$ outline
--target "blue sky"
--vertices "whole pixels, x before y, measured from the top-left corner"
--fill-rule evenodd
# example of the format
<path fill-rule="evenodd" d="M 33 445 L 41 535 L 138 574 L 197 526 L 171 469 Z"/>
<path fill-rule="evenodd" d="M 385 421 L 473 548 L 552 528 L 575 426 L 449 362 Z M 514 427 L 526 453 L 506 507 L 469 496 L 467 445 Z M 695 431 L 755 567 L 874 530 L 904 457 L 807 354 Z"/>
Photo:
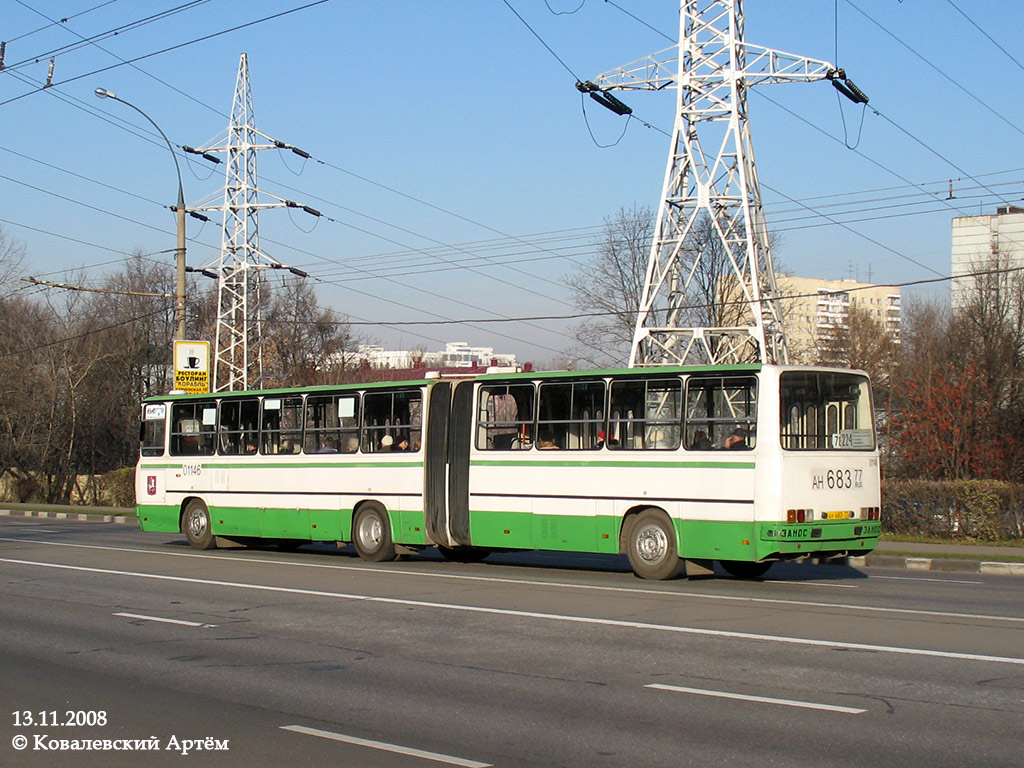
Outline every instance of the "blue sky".
<path fill-rule="evenodd" d="M 565 65 L 547 50 L 502 0 L 411 2 L 328 2 L 250 25 L 304 5 L 300 0 L 200 1 L 0 0 L 0 39 L 8 40 L 0 80 L 0 227 L 26 247 L 26 274 L 94 284 L 134 250 L 153 253 L 174 247 L 175 172 L 167 149 L 131 109 L 92 94 L 105 87 L 149 113 L 176 145 L 203 146 L 226 131 L 240 53 L 248 54 L 256 124 L 264 132 L 312 154 L 306 163 L 290 153 L 259 153 L 260 188 L 324 212 L 323 220 L 283 209 L 260 214 L 264 250 L 316 278 L 321 302 L 361 322 L 542 316 L 573 312 L 562 278 L 591 254 L 605 218 L 635 205 L 657 208 L 673 118 L 673 94 L 629 93 L 620 95 L 651 128 L 616 116 L 577 94 L 573 84 L 665 48 L 678 32 L 678 4 L 669 0 L 508 0 Z M 868 110 L 841 100 L 826 82 L 761 86 L 750 97 L 750 122 L 769 226 L 778 233 L 777 262 L 792 274 L 891 283 L 931 279 L 950 272 L 950 221 L 1024 199 L 1024 101 L 1024 14 L 1015 0 L 747 0 L 747 41 L 839 64 L 871 99 Z M 446 340 L 464 340 L 539 362 L 557 359 L 570 344 L 563 321 L 436 326 L 359 326 L 359 332 L 387 346 L 440 348 Z M 223 170 L 181 157 L 186 202 L 193 205 L 223 188 Z M 216 258 L 220 227 L 189 220 L 189 264 L 200 267 Z M 181 11 L 91 44 L 75 45 L 84 39 L 177 7 Z M 906 290 L 910 295 L 943 297 L 949 289 L 944 285 Z M 54 88 L 40 89 L 55 50 Z"/>

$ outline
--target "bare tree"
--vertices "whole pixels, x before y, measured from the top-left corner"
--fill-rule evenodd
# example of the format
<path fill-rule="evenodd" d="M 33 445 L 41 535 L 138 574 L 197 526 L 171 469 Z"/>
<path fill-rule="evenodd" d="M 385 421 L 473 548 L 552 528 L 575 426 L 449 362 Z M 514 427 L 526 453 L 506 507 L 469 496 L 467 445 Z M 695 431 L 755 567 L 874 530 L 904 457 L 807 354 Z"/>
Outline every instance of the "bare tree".
<path fill-rule="evenodd" d="M 297 386 L 340 382 L 351 365 L 354 351 L 359 342 L 345 318 L 319 305 L 313 287 L 306 278 L 287 281 L 276 291 L 266 321 L 264 335 L 264 375 L 268 386 Z"/>
<path fill-rule="evenodd" d="M 576 266 L 564 280 L 572 291 L 574 305 L 583 312 L 596 315 L 574 325 L 571 329 L 578 345 L 566 354 L 589 365 L 598 367 L 623 364 L 629 357 L 637 314 L 643 290 L 650 246 L 653 235 L 653 212 L 648 208 L 634 208 L 629 210 L 622 208 L 613 218 L 606 218 L 604 234 L 595 258 L 586 264 Z"/>
<path fill-rule="evenodd" d="M 899 345 L 882 322 L 872 315 L 870 310 L 854 305 L 849 310 L 842 323 L 837 323 L 826 329 L 819 339 L 817 364 L 862 369 L 869 373 L 877 391 L 887 391 L 895 371 L 899 353 Z"/>
<path fill-rule="evenodd" d="M 635 207 L 631 210 L 621 209 L 615 217 L 606 220 L 604 235 L 594 259 L 575 268 L 566 278 L 576 307 L 595 316 L 571 327 L 578 345 L 569 354 L 590 365 L 622 364 L 629 358 L 646 280 L 655 223 L 651 209 Z M 725 327 L 742 326 L 752 322 L 752 310 L 741 289 L 731 257 L 710 215 L 702 214 L 695 222 L 681 251 L 679 265 L 681 272 L 676 281 L 679 286 L 688 283 L 685 296 L 677 296 L 683 307 L 677 322 L 686 327 Z M 740 267 L 744 258 L 738 257 Z"/>
<path fill-rule="evenodd" d="M 0 226 L 0 289 L 6 289 L 22 270 L 25 253 L 24 246 L 8 235 L 2 226 Z"/>

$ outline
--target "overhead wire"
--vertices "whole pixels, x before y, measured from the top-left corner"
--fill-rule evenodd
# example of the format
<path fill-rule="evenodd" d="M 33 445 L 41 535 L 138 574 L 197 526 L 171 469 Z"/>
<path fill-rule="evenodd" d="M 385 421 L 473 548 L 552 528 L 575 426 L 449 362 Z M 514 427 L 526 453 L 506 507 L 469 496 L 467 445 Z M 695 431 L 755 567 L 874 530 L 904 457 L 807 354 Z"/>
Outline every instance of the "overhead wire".
<path fill-rule="evenodd" d="M 325 263 L 337 264 L 340 270 L 347 272 L 356 271 L 360 273 L 357 277 L 351 277 L 343 283 L 385 276 L 389 270 L 393 277 L 414 274 L 422 274 L 439 271 L 444 271 L 449 268 L 458 269 L 467 266 L 442 257 L 440 260 L 446 265 L 427 269 L 428 265 L 421 263 L 403 263 L 383 268 L 378 265 L 382 260 L 391 264 L 395 263 L 394 255 L 409 254 L 409 249 L 385 254 L 373 254 L 360 258 L 378 263 L 374 269 L 358 269 L 358 258 L 341 263 L 328 259 Z M 773 230 L 783 232 L 817 226 L 822 226 L 826 224 L 805 224 L 794 226 L 793 222 L 805 221 L 809 218 L 823 219 L 830 224 L 841 226 L 845 225 L 833 216 L 825 216 L 820 207 L 810 207 L 806 202 L 794 199 L 776 190 L 768 185 L 763 185 L 770 191 L 778 194 L 797 207 L 780 213 L 789 213 L 793 211 L 806 211 L 810 215 L 801 217 L 793 217 L 774 220 Z M 566 246 L 557 246 L 558 250 L 552 250 L 551 244 L 544 247 L 550 254 L 542 258 L 567 258 L 565 251 L 571 248 L 584 251 L 581 255 L 592 253 L 595 246 L 594 238 L 600 233 L 596 228 L 577 228 L 567 231 L 571 234 L 562 236 L 575 238 L 581 235 L 586 239 L 583 243 Z M 60 167 L 5 148 L 0 147 L 2 150 L 10 152 L 15 155 L 111 190 L 124 194 L 154 205 L 161 205 L 157 201 L 146 198 L 131 192 L 81 175 Z M 910 184 L 905 187 L 891 187 L 885 189 L 917 189 L 925 198 L 918 202 L 911 201 L 902 205 L 920 205 L 936 201 L 934 194 L 925 190 L 923 184 Z M 452 247 L 472 258 L 476 256 L 468 248 L 478 248 L 480 241 L 465 245 L 453 246 L 449 244 L 439 244 L 442 249 Z M 32 185 L 27 185 L 45 193 L 57 195 L 71 202 L 96 209 L 88 204 Z M 849 216 L 865 210 L 862 206 L 838 212 L 834 216 Z M 891 196 L 880 198 L 870 198 L 866 201 L 856 201 L 861 206 L 866 202 L 886 201 L 893 199 Z M 894 205 L 878 205 L 866 210 L 884 210 L 895 208 Z M 858 218 L 858 221 L 873 221 L 890 217 L 876 216 Z M 488 257 L 479 266 L 496 265 L 495 257 Z M 516 237 L 515 242 L 519 243 L 528 242 L 531 247 L 538 247 L 535 242 L 528 241 L 523 237 Z M 488 241 L 492 247 L 506 247 L 501 240 Z M 880 246 L 902 258 L 902 255 L 882 244 L 875 242 Z M 291 247 L 290 245 L 271 240 L 267 242 L 285 247 Z M 23 185 L 27 183 L 8 177 L 0 177 Z M 306 251 L 305 253 L 319 259 L 326 258 Z M 832 198 L 838 195 L 821 196 L 814 199 Z M 948 200 L 938 200 L 943 206 L 949 205 Z M 522 256 L 529 252 L 521 251 L 512 255 Z M 412 249 L 413 253 L 421 253 L 425 249 Z M 537 260 L 538 256 L 531 259 L 517 259 L 517 261 Z M 910 195 L 901 195 L 895 199 L 905 199 Z M 1003 185 L 1016 184 L 1020 182 L 1003 182 Z M 123 219 L 132 223 L 143 223 L 130 219 Z M 215 248 L 215 244 L 207 243 L 206 247 Z M 984 185 L 980 188 L 991 189 L 991 185 Z M 142 224 L 158 231 L 163 231 L 158 228 Z M 906 213 L 897 213 L 892 216 L 907 215 Z M 437 254 L 428 253 L 433 259 Z M 332 276 L 329 272 L 324 274 L 325 277 Z M 834 207 L 839 204 L 824 207 Z M 956 200 L 963 200 L 960 196 Z M 561 234 L 560 230 L 554 234 Z M 848 196 L 853 193 L 844 193 Z M 854 222 L 845 222 L 846 225 Z M 929 213 L 935 211 L 923 211 Z"/>
<path fill-rule="evenodd" d="M 106 54 L 120 61 L 146 77 L 164 86 L 195 103 L 217 114 L 227 115 L 169 82 L 154 75 L 141 67 L 124 59 L 112 51 L 100 45 L 95 36 L 88 38 L 80 34 L 69 26 L 62 26 L 67 32 L 79 38 L 82 46 L 91 45 Z M 211 0 L 194 0 L 171 10 L 175 13 L 188 10 L 210 1 Z M 162 19 L 174 14 L 169 11 L 149 17 L 147 23 Z M 58 23 L 35 9 L 30 9 L 39 15 L 51 21 L 52 25 Z M 61 20 L 61 24 L 67 23 L 72 17 Z M 45 55 L 29 60 L 37 61 Z M 23 5 L 28 6 L 21 0 L 17 0 Z M 9 71 L 10 67 L 5 67 L 4 71 Z M 110 0 L 111 3 L 118 0 Z"/>
<path fill-rule="evenodd" d="M 404 286 L 407 287 L 412 288 L 415 290 L 420 290 L 426 293 L 431 294 L 438 298 L 442 298 L 449 301 L 455 301 L 455 300 L 448 297 L 442 296 L 439 294 L 432 294 L 432 292 L 427 291 L 421 287 L 413 286 Z M 381 237 L 383 237 L 376 234 L 377 233 L 372 233 L 366 230 L 360 230 L 362 231 L 375 236 Z M 12 181 L 16 183 L 22 183 L 15 180 L 8 177 L 0 177 Z M 325 217 L 337 223 L 343 223 L 329 217 Z M 558 350 L 550 349 L 552 348 L 546 348 L 551 351 L 558 352 Z M 552 332 L 548 329 L 540 329 L 548 332 Z M 35 188 L 40 190 L 41 191 L 46 192 L 46 190 L 43 190 L 39 188 Z M 535 288 L 532 292 L 536 293 L 536 292 Z M 159 143 L 155 141 L 154 139 L 154 143 Z M 91 207 L 87 205 L 86 203 L 86 207 Z M 466 302 L 459 302 L 463 304 Z M 140 222 L 133 222 L 136 223 L 142 223 Z M 314 5 L 318 3 L 316 3 L 311 4 Z M 58 195 L 56 196 L 60 197 L 62 196 Z M 123 62 L 126 63 L 130 63 L 128 62 Z M 52 194 L 56 194 L 54 193 L 49 193 Z M 143 226 L 147 226 L 149 225 L 145 225 Z M 488 277 L 492 277 L 490 276 L 488 275 Z M 383 238 L 386 239 L 388 238 Z M 563 335 L 565 334 L 560 334 Z"/>
<path fill-rule="evenodd" d="M 955 3 L 951 0 L 945 1 L 958 12 L 962 16 L 978 31 L 994 45 L 1021 69 L 1024 70 L 1024 65 L 1005 48 L 983 29 Z"/>
<path fill-rule="evenodd" d="M 71 15 L 62 18 L 58 20 L 51 20 L 50 23 L 36 29 L 11 37 L 7 38 L 6 43 L 14 42 L 31 36 L 55 26 L 59 26 L 65 24 L 73 19 L 80 17 L 114 3 L 119 2 L 119 0 L 106 0 L 106 1 L 87 9 Z M 19 3 L 28 7 L 26 4 L 18 0 Z"/>
<path fill-rule="evenodd" d="M 311 2 L 283 11 L 196 38 L 114 64 L 52 83 L 52 87 L 62 86 L 67 84 L 130 64 L 158 56 L 247 28 L 330 2 L 332 0 L 311 0 Z M 0 102 L 1 107 L 37 93 L 37 91 L 30 91 Z"/>
<path fill-rule="evenodd" d="M 66 54 L 88 45 L 141 28 L 155 22 L 206 3 L 211 0 L 188 0 L 190 1 L 169 10 L 154 14 L 86 38 L 76 34 L 81 40 L 57 48 L 27 57 L 23 60 L 6 65 L 2 71 L 14 71 L 28 65 L 32 65 L 46 58 L 52 58 Z M 22 0 L 14 0 L 22 6 L 54 24 L 54 20 L 29 5 Z"/>
<path fill-rule="evenodd" d="M 978 96 L 976 92 L 960 83 L 920 53 L 901 38 L 864 11 L 851 0 L 844 0 L 848 5 L 919 59 L 969 97 L 994 115 L 1015 131 L 1024 136 L 1024 129 L 992 107 Z"/>
<path fill-rule="evenodd" d="M 515 318 L 471 318 L 436 320 L 390 321 L 390 324 L 401 326 L 442 325 L 470 323 L 479 324 L 494 324 L 526 320 L 537 321 L 562 321 L 634 315 L 636 313 L 626 310 L 607 311 L 538 315 Z M 1005 275 L 1024 272 L 1024 266 L 976 270 L 956 275 L 941 275 L 937 277 L 882 284 L 881 287 L 900 289 L 978 277 Z M 819 297 L 830 294 L 841 293 L 855 293 L 876 290 L 880 285 L 856 285 L 834 289 L 824 289 L 812 292 L 789 294 L 779 294 L 774 297 L 775 301 L 786 302 Z M 764 299 L 736 299 L 723 302 L 720 306 L 752 305 L 760 303 Z M 704 309 L 709 306 L 705 303 L 680 305 L 679 310 L 691 310 Z M 380 323 L 368 320 L 357 322 L 349 322 L 350 325 L 375 325 Z M 315 321 L 293 321 L 298 323 Z"/>
<path fill-rule="evenodd" d="M 788 196 L 786 196 L 788 200 L 790 200 L 791 202 L 795 202 L 797 201 L 792 201 L 792 198 L 788 198 Z M 343 170 L 345 169 L 338 169 L 344 172 L 348 173 L 350 172 Z M 425 204 L 430 205 L 429 203 L 425 203 L 425 201 L 420 201 L 418 202 L 422 202 Z M 515 9 L 511 8 L 511 6 L 509 6 L 512 11 L 515 12 Z M 326 163 L 323 164 L 330 166 L 330 164 Z M 614 3 L 610 3 L 614 6 L 615 4 Z M 570 74 L 572 74 L 571 70 L 569 70 L 570 72 Z M 518 15 L 520 14 L 516 13 L 517 16 L 520 16 Z M 545 47 L 549 47 L 546 45 L 545 43 Z M 430 207 L 435 207 L 436 209 L 436 206 L 432 206 Z M 506 4 L 507 5 L 508 5 L 507 1 Z M 558 58 L 557 56 L 556 54 L 556 58 Z M 564 66 L 564 62 L 562 62 L 563 64 Z M 357 174 L 353 174 L 351 175 L 355 175 Z M 372 182 L 370 183 L 374 183 L 376 182 Z M 384 185 L 380 185 L 378 186 L 382 186 Z M 456 215 L 458 214 L 454 214 L 452 215 Z M 496 231 L 497 233 L 497 230 L 493 230 Z M 615 6 L 615 7 L 619 7 L 617 6 Z M 530 26 L 528 25 L 527 25 L 528 27 Z M 531 31 L 533 31 L 532 28 Z M 554 53 L 553 50 L 552 53 Z M 567 69 L 569 68 L 567 67 L 566 67 Z M 973 178 L 975 177 L 970 177 Z M 465 217 L 460 217 L 463 218 Z M 475 223 L 477 222 L 472 222 Z"/>

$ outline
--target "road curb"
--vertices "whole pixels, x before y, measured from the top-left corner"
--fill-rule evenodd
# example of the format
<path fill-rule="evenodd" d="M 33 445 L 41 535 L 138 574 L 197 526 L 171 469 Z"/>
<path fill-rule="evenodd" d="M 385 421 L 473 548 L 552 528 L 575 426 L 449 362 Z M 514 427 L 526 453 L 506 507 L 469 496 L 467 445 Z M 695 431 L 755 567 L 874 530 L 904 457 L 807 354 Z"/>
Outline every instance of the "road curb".
<path fill-rule="evenodd" d="M 918 571 L 936 571 L 970 573 L 980 573 L 1013 576 L 1024 576 L 1024 563 L 989 561 L 951 558 L 876 554 L 866 556 L 824 559 L 820 560 L 810 557 L 799 561 L 805 563 L 831 565 L 844 565 L 856 568 L 891 568 Z"/>
<path fill-rule="evenodd" d="M 103 522 L 121 524 L 133 523 L 137 522 L 137 517 L 129 515 L 118 515 L 92 512 L 78 513 L 43 511 L 0 509 L 0 517 L 20 517 L 44 519 L 73 520 L 91 522 Z"/>

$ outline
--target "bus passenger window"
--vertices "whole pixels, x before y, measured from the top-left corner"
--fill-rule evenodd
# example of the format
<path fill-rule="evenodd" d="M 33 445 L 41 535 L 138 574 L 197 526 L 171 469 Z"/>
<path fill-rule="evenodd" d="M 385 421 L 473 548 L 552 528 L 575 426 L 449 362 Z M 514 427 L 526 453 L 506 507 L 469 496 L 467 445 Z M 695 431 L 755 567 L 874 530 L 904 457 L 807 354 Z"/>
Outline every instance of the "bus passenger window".
<path fill-rule="evenodd" d="M 219 438 L 218 452 L 223 455 L 250 455 L 256 453 L 258 444 L 258 424 L 259 402 L 256 398 L 232 399 L 220 401 Z"/>
<path fill-rule="evenodd" d="M 293 454 L 301 452 L 302 440 L 302 421 L 303 403 L 301 395 L 289 397 L 264 397 L 262 404 L 261 433 L 261 453 L 266 454 Z"/>
<path fill-rule="evenodd" d="M 756 379 L 752 377 L 695 376 L 686 381 L 685 444 L 688 450 L 745 450 L 755 447 L 757 408 L 757 394 Z"/>
<path fill-rule="evenodd" d="M 531 383 L 521 385 L 484 385 L 479 390 L 479 406 L 477 418 L 477 448 L 481 450 L 515 450 L 531 447 L 533 439 L 533 421 L 534 387 Z"/>
<path fill-rule="evenodd" d="M 538 413 L 538 447 L 572 450 L 593 450 L 601 448 L 600 433 L 605 431 L 604 415 L 605 411 L 605 381 L 572 382 L 545 382 L 540 385 Z"/>
<path fill-rule="evenodd" d="M 171 455 L 193 456 L 202 455 L 213 455 L 215 446 L 216 422 L 216 401 L 186 401 L 172 403 L 171 420 Z"/>
<path fill-rule="evenodd" d="M 625 450 L 675 450 L 680 446 L 681 399 L 682 387 L 680 379 L 641 379 L 629 378 L 612 381 L 608 445 L 610 449 Z"/>
<path fill-rule="evenodd" d="M 344 395 L 319 395 L 307 397 L 305 414 L 304 451 L 309 454 L 320 453 L 339 453 L 352 452 L 351 441 L 358 434 L 359 416 L 359 394 L 346 394 Z"/>
<path fill-rule="evenodd" d="M 380 391 L 369 392 L 364 395 L 364 415 L 361 444 L 363 452 L 419 452 L 422 438 L 422 391 L 417 388 L 412 390 Z"/>

